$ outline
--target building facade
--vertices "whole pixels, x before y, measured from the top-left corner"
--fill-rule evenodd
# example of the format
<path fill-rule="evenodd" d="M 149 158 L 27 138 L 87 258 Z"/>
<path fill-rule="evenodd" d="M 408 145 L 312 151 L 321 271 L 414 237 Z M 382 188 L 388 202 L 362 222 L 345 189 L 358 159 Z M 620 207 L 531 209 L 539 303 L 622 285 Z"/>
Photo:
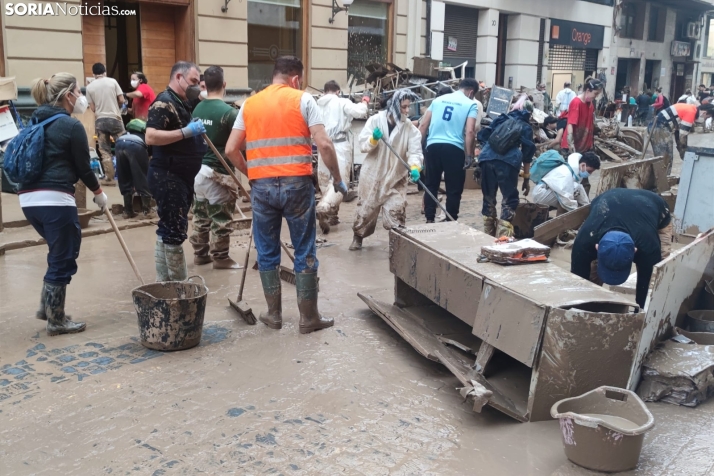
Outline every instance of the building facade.
<path fill-rule="evenodd" d="M 178 60 L 194 61 L 203 68 L 214 64 L 223 66 L 229 89 L 256 88 L 270 81 L 273 60 L 278 56 L 292 54 L 301 57 L 306 66 L 305 84 L 321 89 L 327 80 L 334 79 L 344 85 L 351 74 L 358 78 L 363 77 L 365 64 L 392 62 L 399 66 L 409 66 L 407 58 L 422 55 L 426 46 L 426 0 L 354 0 L 347 11 L 333 12 L 333 5 L 343 7 L 342 0 L 195 0 L 89 1 L 67 0 L 69 7 L 114 7 L 121 11 L 133 11 L 134 15 L 83 15 L 60 12 L 46 15 L 46 2 L 28 2 L 39 6 L 40 15 L 10 6 L 3 0 L 0 70 L 1 76 L 15 76 L 19 87 L 28 87 L 33 79 L 64 70 L 82 78 L 91 77 L 91 65 L 101 61 L 124 88 L 128 89 L 131 71 L 142 70 L 156 91 L 167 84 L 171 65 Z"/>
<path fill-rule="evenodd" d="M 618 2 L 612 40 L 613 57 L 609 66 L 615 73 L 615 90 L 619 92 L 627 85 L 633 94 L 662 87 L 663 92 L 671 98 L 679 98 L 687 88 L 695 89 L 700 82 L 710 84 L 714 70 L 714 61 L 707 59 L 714 56 L 714 48 L 707 48 L 706 33 L 709 29 L 707 11 L 714 8 L 714 2 L 710 0 L 647 0 L 622 0 Z"/>

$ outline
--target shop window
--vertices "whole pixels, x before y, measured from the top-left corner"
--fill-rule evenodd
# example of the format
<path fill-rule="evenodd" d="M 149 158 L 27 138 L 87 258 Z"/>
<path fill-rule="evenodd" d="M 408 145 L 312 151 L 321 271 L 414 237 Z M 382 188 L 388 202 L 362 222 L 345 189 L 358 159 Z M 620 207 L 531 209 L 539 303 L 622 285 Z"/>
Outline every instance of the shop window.
<path fill-rule="evenodd" d="M 708 17 L 706 27 L 706 38 L 704 43 L 705 49 L 704 56 L 708 58 L 714 57 L 714 17 Z"/>
<path fill-rule="evenodd" d="M 288 55 L 301 56 L 303 40 L 303 25 L 301 0 L 248 0 L 248 73 L 249 87 L 256 89 L 271 83 L 274 62 L 278 57 Z"/>
<path fill-rule="evenodd" d="M 651 4 L 650 7 L 648 25 L 648 41 L 660 42 L 664 42 L 667 11 L 666 7 L 657 7 Z"/>
<path fill-rule="evenodd" d="M 387 62 L 388 42 L 389 35 L 388 24 L 389 4 L 385 3 L 366 0 L 355 0 L 349 9 L 348 28 L 348 76 L 353 74 L 356 80 L 364 80 L 366 72 L 365 67 L 372 63 L 383 64 Z"/>
<path fill-rule="evenodd" d="M 622 38 L 639 39 L 643 39 L 645 14 L 646 7 L 644 3 L 632 2 L 627 3 L 623 3 L 620 18 L 620 29 L 619 36 Z"/>

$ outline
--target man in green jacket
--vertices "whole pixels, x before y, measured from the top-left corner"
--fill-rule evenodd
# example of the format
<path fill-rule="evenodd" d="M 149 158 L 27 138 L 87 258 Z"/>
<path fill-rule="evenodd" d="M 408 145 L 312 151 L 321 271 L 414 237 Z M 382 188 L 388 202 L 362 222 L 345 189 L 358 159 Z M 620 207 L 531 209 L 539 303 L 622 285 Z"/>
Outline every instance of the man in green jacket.
<path fill-rule="evenodd" d="M 237 269 L 242 267 L 229 256 L 231 226 L 237 198 L 237 189 L 231 177 L 209 147 L 203 158 L 201 170 L 196 176 L 194 184 L 195 195 L 193 211 L 193 230 L 190 241 L 194 249 L 194 264 L 199 265 L 213 262 L 213 269 Z M 208 137 L 222 155 L 236 118 L 239 111 L 225 103 L 223 99 L 226 87 L 223 70 L 220 66 L 210 66 L 203 74 L 207 92 L 207 98 L 202 100 L 193 110 L 193 117 L 198 118 L 203 122 Z"/>

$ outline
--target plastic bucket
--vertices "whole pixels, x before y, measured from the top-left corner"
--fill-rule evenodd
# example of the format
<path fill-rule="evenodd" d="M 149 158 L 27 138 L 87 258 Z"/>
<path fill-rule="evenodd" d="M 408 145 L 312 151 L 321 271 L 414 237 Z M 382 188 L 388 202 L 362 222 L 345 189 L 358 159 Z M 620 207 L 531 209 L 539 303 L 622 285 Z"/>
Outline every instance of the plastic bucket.
<path fill-rule="evenodd" d="M 173 281 L 148 284 L 136 288 L 131 292 L 137 313 L 141 344 L 147 348 L 163 351 L 171 351 L 188 349 L 199 344 L 201 339 L 208 290 L 202 277 L 198 276 L 192 276 L 185 281 L 177 282 Z M 190 282 L 195 278 L 200 278 L 201 284 Z"/>
<path fill-rule="evenodd" d="M 692 310 L 687 313 L 687 318 L 689 331 L 694 332 L 714 332 L 714 310 Z"/>
<path fill-rule="evenodd" d="M 559 419 L 565 453 L 568 459 L 574 463 L 592 470 L 608 472 L 616 472 L 634 469 L 637 465 L 641 451 L 645 433 L 654 426 L 654 418 L 640 398 L 633 392 L 615 387 L 603 386 L 577 397 L 565 399 L 554 404 L 551 409 L 551 417 Z"/>

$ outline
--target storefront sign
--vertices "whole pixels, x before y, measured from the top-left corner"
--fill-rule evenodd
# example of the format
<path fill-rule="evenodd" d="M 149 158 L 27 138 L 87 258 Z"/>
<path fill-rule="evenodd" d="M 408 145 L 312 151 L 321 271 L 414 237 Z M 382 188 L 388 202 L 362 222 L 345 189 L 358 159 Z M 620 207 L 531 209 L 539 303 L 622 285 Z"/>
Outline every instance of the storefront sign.
<path fill-rule="evenodd" d="M 691 45 L 689 42 L 673 41 L 671 45 L 671 56 L 676 57 L 687 57 L 691 55 Z"/>
<path fill-rule="evenodd" d="M 456 37 L 449 36 L 448 39 L 447 50 L 455 52 L 457 51 L 457 47 L 458 41 Z"/>
<path fill-rule="evenodd" d="M 604 27 L 596 25 L 567 21 L 551 19 L 551 29 L 550 44 L 568 45 L 575 48 L 588 49 L 602 49 L 604 40 Z"/>

